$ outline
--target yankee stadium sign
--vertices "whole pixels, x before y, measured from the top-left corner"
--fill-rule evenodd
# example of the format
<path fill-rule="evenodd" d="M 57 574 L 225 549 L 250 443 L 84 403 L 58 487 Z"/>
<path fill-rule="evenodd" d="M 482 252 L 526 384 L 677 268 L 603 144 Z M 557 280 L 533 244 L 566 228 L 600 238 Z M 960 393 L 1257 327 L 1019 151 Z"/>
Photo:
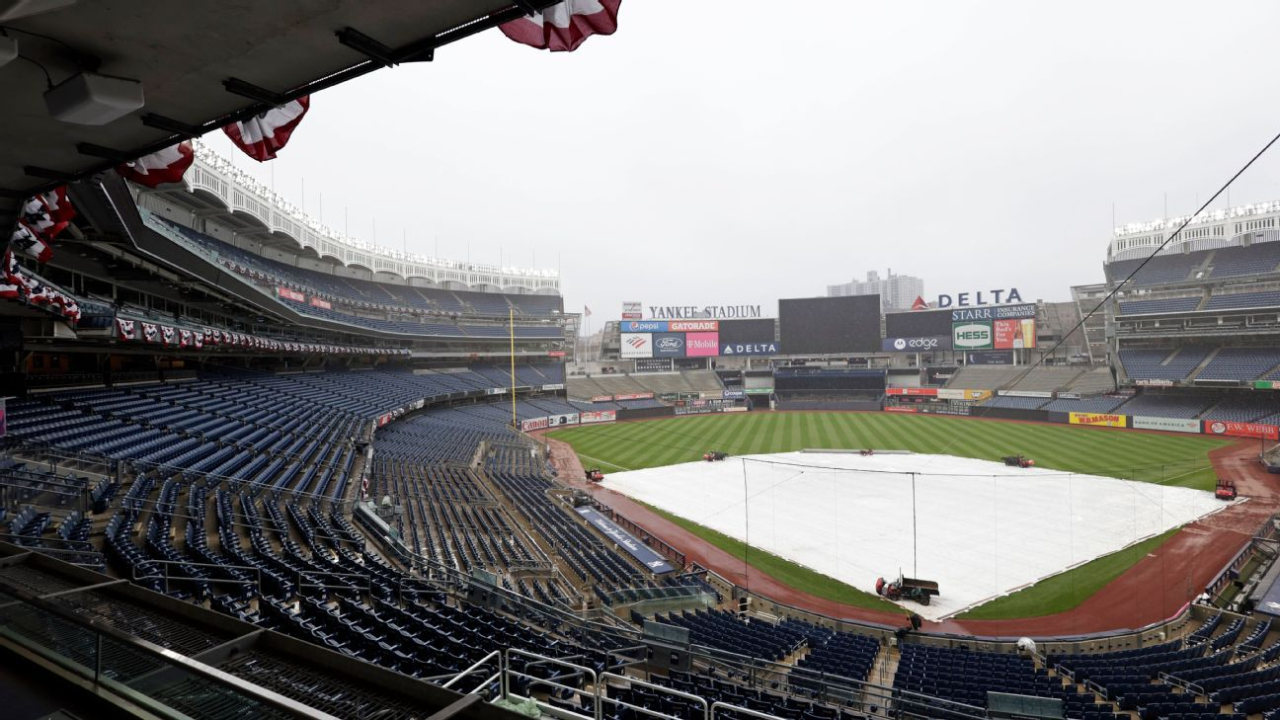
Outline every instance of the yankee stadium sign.
<path fill-rule="evenodd" d="M 706 306 L 649 306 L 650 317 L 654 319 L 680 320 L 689 319 L 726 319 L 759 318 L 763 317 L 760 305 L 710 305 Z"/>

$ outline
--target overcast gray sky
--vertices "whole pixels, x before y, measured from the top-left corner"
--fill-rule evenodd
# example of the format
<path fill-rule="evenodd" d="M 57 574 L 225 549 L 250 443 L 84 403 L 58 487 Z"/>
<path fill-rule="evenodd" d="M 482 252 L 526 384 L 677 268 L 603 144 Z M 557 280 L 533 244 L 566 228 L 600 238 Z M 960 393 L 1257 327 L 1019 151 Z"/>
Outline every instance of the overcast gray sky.
<path fill-rule="evenodd" d="M 213 135 L 210 145 L 294 201 L 313 213 L 340 230 L 347 210 L 351 235 L 371 240 L 375 217 L 379 243 L 431 254 L 485 262 L 561 268 L 567 309 L 591 305 L 596 325 L 619 314 L 623 299 L 656 304 L 760 304 L 772 316 L 777 298 L 823 295 L 826 285 L 888 269 L 924 278 L 927 295 L 1018 286 L 1024 299 L 1067 300 L 1070 285 L 1100 280 L 1114 207 L 1119 223 L 1161 217 L 1192 211 L 1280 128 L 1280 96 L 1274 90 L 1275 50 L 1265 31 L 1280 22 L 1280 4 L 1272 2 L 924 2 L 914 3 L 627 0 L 615 36 L 593 38 L 575 53 L 543 54 L 491 31 L 437 51 L 435 62 L 384 70 L 313 97 L 311 111 L 277 161 L 259 166 Z M 1280 199 L 1279 147 L 1233 186 L 1231 204 Z"/>

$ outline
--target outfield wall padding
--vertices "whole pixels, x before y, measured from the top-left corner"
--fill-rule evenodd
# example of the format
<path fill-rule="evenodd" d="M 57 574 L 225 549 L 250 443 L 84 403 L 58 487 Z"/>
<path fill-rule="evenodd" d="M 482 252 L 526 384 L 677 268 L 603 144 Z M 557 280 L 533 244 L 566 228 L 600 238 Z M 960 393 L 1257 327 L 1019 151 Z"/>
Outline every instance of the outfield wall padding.
<path fill-rule="evenodd" d="M 653 407 L 651 408 L 619 409 L 616 416 L 618 421 L 649 419 L 669 417 L 674 416 L 674 407 Z"/>
<path fill-rule="evenodd" d="M 972 409 L 971 417 L 985 419 L 997 419 L 1045 422 L 1052 422 L 1049 415 L 1061 415 L 1061 413 L 1051 413 L 1041 410 L 1031 410 L 1012 408 L 1001 408 L 978 406 Z M 1060 421 L 1066 423 L 1065 419 Z"/>

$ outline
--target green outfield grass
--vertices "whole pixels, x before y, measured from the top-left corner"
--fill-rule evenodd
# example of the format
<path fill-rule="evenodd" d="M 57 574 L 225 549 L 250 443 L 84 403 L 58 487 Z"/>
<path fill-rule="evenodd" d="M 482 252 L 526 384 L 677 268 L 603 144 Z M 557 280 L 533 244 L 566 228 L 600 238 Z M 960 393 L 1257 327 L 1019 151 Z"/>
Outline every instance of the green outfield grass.
<path fill-rule="evenodd" d="M 609 473 L 699 460 L 703 452 L 714 448 L 734 455 L 776 453 L 809 448 L 857 449 L 861 448 L 894 449 L 995 460 L 1005 455 L 1022 454 L 1034 459 L 1039 467 L 1211 490 L 1216 481 L 1207 453 L 1231 441 L 1195 435 L 1164 435 L 1108 429 L 882 413 L 807 413 L 790 412 L 711 415 L 609 425 L 587 426 L 554 432 L 550 436 L 571 444 L 586 467 L 597 466 Z M 1096 560 L 972 611 L 964 617 L 998 619 L 1046 615 L 1073 608 L 1172 536 L 1172 532 L 1120 552 Z M 886 608 L 881 599 L 751 546 L 751 565 L 810 594 L 864 607 Z M 710 543 L 740 558 L 747 552 L 741 542 L 669 513 L 658 511 Z"/>

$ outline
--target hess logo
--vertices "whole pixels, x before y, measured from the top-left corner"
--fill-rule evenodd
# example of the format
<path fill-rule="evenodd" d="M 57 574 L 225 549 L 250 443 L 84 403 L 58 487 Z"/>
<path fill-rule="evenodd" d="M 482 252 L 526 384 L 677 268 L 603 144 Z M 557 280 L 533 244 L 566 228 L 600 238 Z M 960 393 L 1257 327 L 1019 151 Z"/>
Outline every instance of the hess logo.
<path fill-rule="evenodd" d="M 955 343 L 961 347 L 977 347 L 989 344 L 991 340 L 991 329 L 988 325 L 974 324 L 962 325 L 955 328 L 954 337 Z"/>

